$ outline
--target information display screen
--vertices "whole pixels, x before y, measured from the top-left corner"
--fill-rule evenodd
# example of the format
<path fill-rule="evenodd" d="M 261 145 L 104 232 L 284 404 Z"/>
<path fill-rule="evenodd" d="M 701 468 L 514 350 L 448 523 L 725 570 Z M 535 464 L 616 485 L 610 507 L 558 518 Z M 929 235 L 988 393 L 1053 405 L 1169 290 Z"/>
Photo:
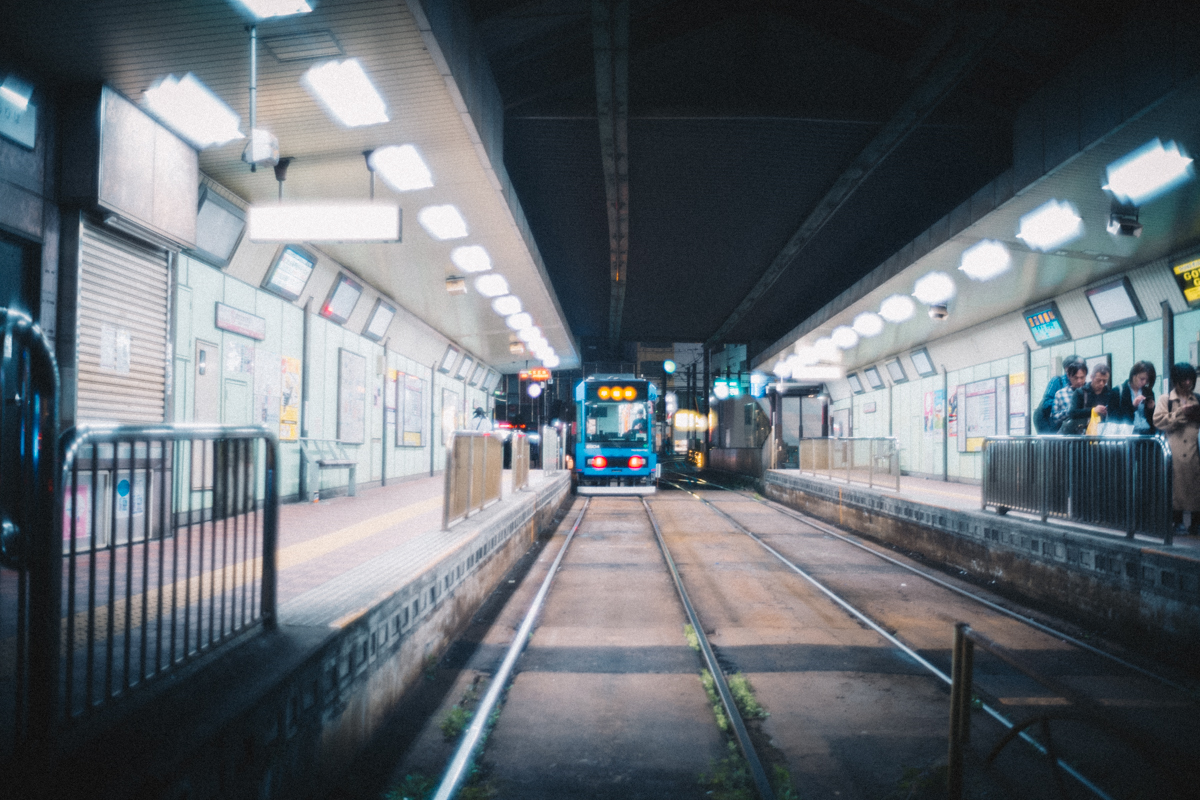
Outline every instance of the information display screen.
<path fill-rule="evenodd" d="M 1200 306 L 1200 257 L 1187 261 L 1172 268 L 1174 276 L 1185 299 L 1189 306 Z"/>
<path fill-rule="evenodd" d="M 1025 311 L 1024 316 L 1027 325 L 1035 341 L 1039 344 L 1048 344 L 1068 340 L 1070 336 L 1065 325 L 1062 321 L 1055 303 L 1051 302 Z"/>
<path fill-rule="evenodd" d="M 919 375 L 923 377 L 928 377 L 936 374 L 936 370 L 933 365 L 929 355 L 925 348 L 911 352 L 910 358 Z"/>
<path fill-rule="evenodd" d="M 857 394 L 859 393 L 863 393 L 864 391 L 861 381 L 857 373 L 851 373 L 847 375 L 847 380 L 853 392 Z"/>
<path fill-rule="evenodd" d="M 1101 327 L 1107 330 L 1140 321 L 1144 318 L 1127 278 L 1122 278 L 1088 290 L 1086 295 Z"/>
<path fill-rule="evenodd" d="M 320 312 L 322 316 L 340 324 L 346 322 L 352 313 L 363 291 L 362 286 L 345 274 L 340 274 Z"/>
<path fill-rule="evenodd" d="M 317 257 L 300 247 L 289 245 L 282 249 L 264 280 L 264 287 L 289 300 L 297 300 L 301 295 L 305 286 L 315 267 Z"/>
<path fill-rule="evenodd" d="M 872 389 L 882 389 L 884 385 L 883 381 L 879 374 L 878 370 L 874 366 L 864 369 L 864 375 L 869 384 Z"/>

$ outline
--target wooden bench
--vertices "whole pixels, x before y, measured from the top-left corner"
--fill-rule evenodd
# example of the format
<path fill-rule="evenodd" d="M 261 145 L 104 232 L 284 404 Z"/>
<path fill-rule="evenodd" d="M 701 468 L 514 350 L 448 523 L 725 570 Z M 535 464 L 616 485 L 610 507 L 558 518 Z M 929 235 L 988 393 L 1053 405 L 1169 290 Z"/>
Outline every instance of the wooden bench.
<path fill-rule="evenodd" d="M 327 469 L 348 469 L 349 473 L 348 496 L 356 496 L 356 473 L 357 461 L 348 455 L 344 444 L 336 440 L 303 438 L 300 440 L 304 470 L 301 491 L 301 496 L 314 503 L 320 498 L 320 472 Z"/>

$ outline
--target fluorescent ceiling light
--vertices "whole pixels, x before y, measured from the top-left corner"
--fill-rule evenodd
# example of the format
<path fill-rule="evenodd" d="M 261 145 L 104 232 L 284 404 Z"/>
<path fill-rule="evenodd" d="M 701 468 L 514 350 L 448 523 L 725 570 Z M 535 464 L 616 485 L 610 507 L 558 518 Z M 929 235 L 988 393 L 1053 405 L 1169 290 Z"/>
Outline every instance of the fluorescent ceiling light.
<path fill-rule="evenodd" d="M 552 354 L 542 359 L 543 366 L 552 369 L 558 367 L 561 362 L 557 355 Z"/>
<path fill-rule="evenodd" d="M 809 365 L 816 363 L 821 359 L 815 348 L 811 346 L 800 346 L 796 348 L 795 354 L 788 359 L 789 363 Z"/>
<path fill-rule="evenodd" d="M 944 303 L 955 296 L 956 288 L 953 278 L 944 272 L 935 271 L 928 274 L 919 279 L 914 286 L 913 295 L 923 303 L 930 305 Z"/>
<path fill-rule="evenodd" d="M 859 335 L 852 327 L 842 325 L 834 329 L 830 338 L 837 347 L 844 350 L 854 348 L 857 344 L 859 339 Z"/>
<path fill-rule="evenodd" d="M 967 249 L 963 252 L 959 269 L 974 280 L 985 281 L 996 277 L 1005 272 L 1010 268 L 1012 261 L 1011 256 L 1006 246 L 999 242 L 985 239 Z"/>
<path fill-rule="evenodd" d="M 520 300 L 514 295 L 505 295 L 497 297 L 493 300 L 492 305 L 493 310 L 498 314 L 506 317 L 521 312 L 522 308 Z"/>
<path fill-rule="evenodd" d="M 344 203 L 331 203 L 277 204 L 249 207 L 247 218 L 247 230 L 251 241 L 302 242 L 400 242 L 400 209 L 398 205 L 374 202 Z"/>
<path fill-rule="evenodd" d="M 301 83 L 326 109 L 337 120 L 347 127 L 356 127 L 381 123 L 389 121 L 386 106 L 367 76 L 358 60 L 353 58 L 340 62 L 334 60 L 310 68 L 301 78 Z"/>
<path fill-rule="evenodd" d="M 511 329 L 519 331 L 534 325 L 532 317 L 528 313 L 523 312 L 511 315 L 506 318 L 506 323 Z"/>
<path fill-rule="evenodd" d="M 492 264 L 489 254 L 482 246 L 474 245 L 456 247 L 451 253 L 450 257 L 454 264 L 464 271 L 469 273 L 486 271 L 492 269 Z"/>
<path fill-rule="evenodd" d="M 378 173 L 389 186 L 400 192 L 429 188 L 433 186 L 431 172 L 414 146 L 410 144 L 398 146 L 387 146 L 374 150 L 368 158 L 369 166 Z"/>
<path fill-rule="evenodd" d="M 18 112 L 24 112 L 27 108 L 32 95 L 33 89 L 32 85 L 14 75 L 9 74 L 0 85 L 0 97 L 6 100 L 15 107 Z"/>
<path fill-rule="evenodd" d="M 853 323 L 853 330 L 863 337 L 872 337 L 882 333 L 884 326 L 884 321 L 879 315 L 872 312 L 863 312 L 856 316 Z"/>
<path fill-rule="evenodd" d="M 879 315 L 888 322 L 899 323 L 906 321 L 912 317 L 915 311 L 915 306 L 909 297 L 896 294 L 884 300 L 880 307 Z"/>
<path fill-rule="evenodd" d="M 439 240 L 462 238 L 468 235 L 466 223 L 456 207 L 452 205 L 439 205 L 422 208 L 418 213 L 418 220 L 422 227 L 433 237 Z"/>
<path fill-rule="evenodd" d="M 841 367 L 830 365 L 820 365 L 816 366 L 802 366 L 792 371 L 792 379 L 798 381 L 830 381 L 840 379 L 844 377 L 844 371 Z"/>
<path fill-rule="evenodd" d="M 479 277 L 475 282 L 475 289 L 482 295 L 486 297 L 497 297 L 509 293 L 507 281 L 500 274 L 490 274 Z"/>
<path fill-rule="evenodd" d="M 237 0 L 238 3 L 246 8 L 258 18 L 264 19 L 312 12 L 312 7 L 304 0 Z"/>
<path fill-rule="evenodd" d="M 1140 205 L 1191 179 L 1193 175 L 1193 160 L 1180 150 L 1176 142 L 1170 141 L 1164 145 L 1156 138 L 1136 150 L 1108 165 L 1107 170 L 1107 184 L 1103 187 L 1123 202 L 1135 205 Z"/>
<path fill-rule="evenodd" d="M 823 337 L 815 342 L 812 348 L 821 361 L 832 362 L 840 360 L 841 354 L 839 349 L 830 337 Z"/>
<path fill-rule="evenodd" d="M 1084 225 L 1076 208 L 1070 202 L 1062 202 L 1052 199 L 1020 218 L 1017 237 L 1021 239 L 1031 248 L 1044 252 L 1054 250 L 1081 237 L 1084 232 Z"/>
<path fill-rule="evenodd" d="M 772 371 L 776 376 L 781 378 L 788 374 L 789 370 L 786 359 L 779 359 L 772 368 Z"/>
<path fill-rule="evenodd" d="M 542 331 L 536 326 L 532 326 L 522 330 L 518 333 L 518 337 L 524 342 L 529 343 L 542 339 Z"/>
<path fill-rule="evenodd" d="M 170 74 L 155 84 L 144 93 L 143 104 L 159 119 L 199 150 L 246 137 L 239 131 L 240 117 L 191 73 L 187 73 L 181 80 Z"/>

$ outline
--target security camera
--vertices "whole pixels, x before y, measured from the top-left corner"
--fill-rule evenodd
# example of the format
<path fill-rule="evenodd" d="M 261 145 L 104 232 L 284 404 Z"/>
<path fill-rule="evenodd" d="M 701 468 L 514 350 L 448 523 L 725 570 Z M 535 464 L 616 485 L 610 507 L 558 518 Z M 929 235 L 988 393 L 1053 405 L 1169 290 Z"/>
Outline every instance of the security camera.
<path fill-rule="evenodd" d="M 1111 208 L 1107 230 L 1111 235 L 1121 237 L 1140 237 L 1142 232 L 1142 226 L 1139 220 L 1139 211 L 1137 207 L 1131 204 L 1125 204 L 1114 201 Z"/>
<path fill-rule="evenodd" d="M 943 304 L 931 304 L 928 310 L 929 317 L 936 321 L 947 319 L 949 313 L 947 305 Z"/>

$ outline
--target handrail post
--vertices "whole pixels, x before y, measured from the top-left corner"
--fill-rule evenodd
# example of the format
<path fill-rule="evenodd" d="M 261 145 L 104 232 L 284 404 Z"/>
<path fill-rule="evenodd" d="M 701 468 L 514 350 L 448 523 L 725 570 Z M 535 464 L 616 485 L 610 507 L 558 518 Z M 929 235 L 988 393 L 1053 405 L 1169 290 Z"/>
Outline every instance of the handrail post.
<path fill-rule="evenodd" d="M 1126 501 L 1123 505 L 1126 516 L 1126 538 L 1133 539 L 1135 535 L 1135 526 L 1134 500 L 1137 483 L 1135 473 L 1137 462 L 1134 452 L 1138 441 L 1129 437 L 1124 440 L 1125 450 L 1125 457 L 1127 477 Z"/>
<path fill-rule="evenodd" d="M 868 484 L 869 488 L 873 488 L 874 468 L 877 456 L 876 447 L 876 439 L 872 438 L 868 440 Z"/>
<path fill-rule="evenodd" d="M 444 467 L 443 515 L 442 530 L 448 530 L 451 499 L 451 493 L 453 486 L 452 478 L 454 463 L 453 455 L 454 449 L 454 438 L 456 434 L 452 432 L 449 441 L 449 446 L 446 451 L 446 459 Z M 431 438 L 430 443 L 432 448 L 434 443 L 431 430 Z"/>
<path fill-rule="evenodd" d="M 981 490 L 980 494 L 981 502 L 981 510 L 986 510 L 988 504 L 989 484 L 989 480 L 991 471 L 989 466 L 990 450 L 989 446 L 990 442 L 989 439 L 985 438 L 982 446 L 981 473 Z"/>
<path fill-rule="evenodd" d="M 278 448 L 277 439 L 272 435 L 265 440 L 265 483 L 263 533 L 262 580 L 261 605 L 264 629 L 273 630 L 277 627 L 277 554 L 278 532 Z"/>
<path fill-rule="evenodd" d="M 955 627 L 952 655 L 951 688 L 947 789 L 950 800 L 961 800 L 963 791 L 963 747 L 969 740 L 972 672 L 971 665 L 971 642 L 967 639 L 968 624 L 960 622 Z"/>
<path fill-rule="evenodd" d="M 1037 443 L 1039 451 L 1038 470 L 1036 477 L 1040 495 L 1040 518 L 1043 523 L 1047 522 L 1049 511 L 1049 489 L 1048 485 L 1049 465 L 1049 452 L 1051 440 L 1047 438 L 1038 438 Z"/>

